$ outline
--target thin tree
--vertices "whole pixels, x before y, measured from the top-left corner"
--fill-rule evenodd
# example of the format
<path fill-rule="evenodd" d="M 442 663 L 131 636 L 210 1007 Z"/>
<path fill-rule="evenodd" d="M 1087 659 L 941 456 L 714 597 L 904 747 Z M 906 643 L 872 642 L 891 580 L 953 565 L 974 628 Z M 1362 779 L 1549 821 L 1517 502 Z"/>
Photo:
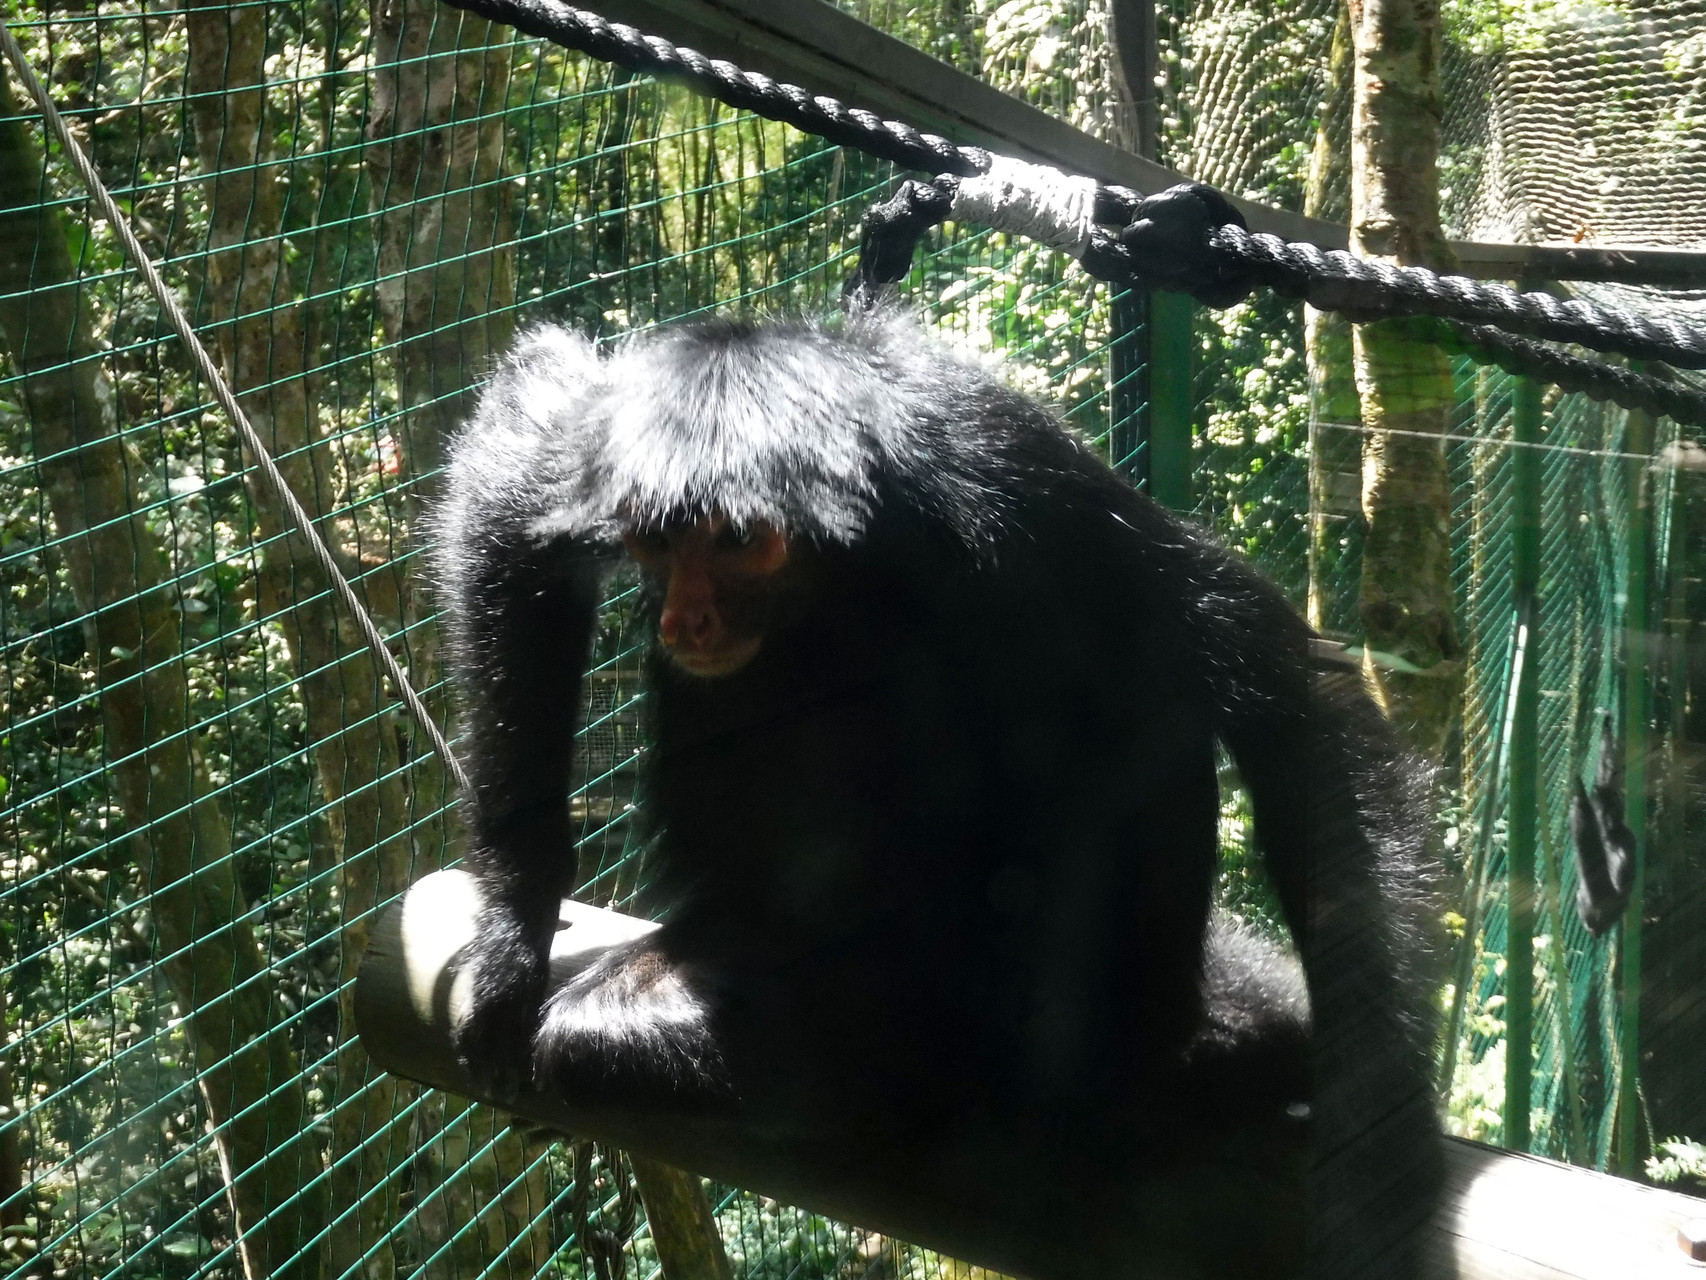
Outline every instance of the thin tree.
<path fill-rule="evenodd" d="M 1463 657 L 1451 576 L 1450 493 L 1444 442 L 1455 395 L 1450 364 L 1438 346 L 1412 341 L 1394 322 L 1356 326 L 1355 365 L 1364 428 L 1362 505 L 1366 525 L 1359 608 L 1369 660 L 1365 672 L 1378 699 L 1415 748 L 1436 759 L 1442 753 L 1458 712 Z M 1441 24 L 1438 0 L 1348 0 L 1355 61 L 1351 167 L 1351 242 L 1355 253 L 1403 265 L 1448 268 L 1452 260 L 1440 225 L 1437 165 L 1443 97 L 1440 80 Z"/>
<path fill-rule="evenodd" d="M 1341 584 L 1336 571 L 1352 537 L 1348 522 L 1361 520 L 1361 408 L 1355 379 L 1351 325 L 1340 314 L 1305 307 L 1305 355 L 1310 387 L 1310 542 L 1308 552 L 1308 614 L 1311 625 L 1325 631 L 1333 628 L 1333 592 Z M 1346 223 L 1350 213 L 1350 138 L 1353 55 L 1348 10 L 1341 1 L 1332 36 L 1327 89 L 1321 108 L 1306 186 L 1304 212 L 1311 217 Z"/>
<path fill-rule="evenodd" d="M 95 659 L 103 742 L 129 829 L 121 847 L 141 870 L 161 968 L 188 1027 L 201 1094 L 225 1175 L 241 1263 L 249 1279 L 313 1274 L 313 1254 L 301 1251 L 323 1220 L 318 1151 L 294 1055 L 278 1022 L 266 959 L 243 913 L 231 863 L 230 821 L 194 750 L 179 619 L 181 603 L 162 548 L 139 514 L 145 501 L 134 485 L 141 466 L 120 437 L 117 401 L 85 310 L 62 216 L 50 200 L 42 157 L 17 113 L 10 87 L 0 71 L 0 331 L 23 384 L 39 478 L 54 522 L 58 550 Z"/>
<path fill-rule="evenodd" d="M 369 1277 L 390 1271 L 389 1226 L 395 1219 L 399 1187 L 388 1166 L 397 1144 L 384 1139 L 399 1110 L 398 1082 L 372 1070 L 354 1032 L 353 984 L 376 909 L 403 891 L 410 871 L 409 809 L 401 774 L 399 743 L 389 724 L 376 664 L 306 543 L 292 534 L 280 498 L 252 468 L 246 486 L 259 528 L 261 615 L 280 624 L 299 681 L 304 714 L 337 863 L 341 976 L 331 1184 L 340 1213 L 328 1238 L 328 1273 L 342 1276 L 359 1263 Z M 266 7 L 226 5 L 223 0 L 194 0 L 185 8 L 189 47 L 187 82 L 201 170 L 209 177 L 205 304 L 228 378 L 297 497 L 331 535 L 331 460 L 320 434 L 306 366 L 303 305 L 281 260 L 287 183 L 273 153 L 265 95 Z M 352 578 L 358 558 L 337 546 Z"/>

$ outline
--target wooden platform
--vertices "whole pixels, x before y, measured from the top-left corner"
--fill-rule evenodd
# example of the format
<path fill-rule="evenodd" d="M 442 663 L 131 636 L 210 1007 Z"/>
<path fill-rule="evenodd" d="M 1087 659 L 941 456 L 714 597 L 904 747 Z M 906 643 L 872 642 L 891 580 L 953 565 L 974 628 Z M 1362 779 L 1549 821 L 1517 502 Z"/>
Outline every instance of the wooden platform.
<path fill-rule="evenodd" d="M 1450 1186 L 1439 1230 L 1452 1237 L 1463 1280 L 1659 1280 L 1664 1277 L 1706 1278 L 1706 1261 L 1691 1262 L 1679 1234 L 1691 1222 L 1706 1244 L 1706 1201 L 1557 1162 L 1454 1139 L 1449 1141 Z"/>
<path fill-rule="evenodd" d="M 1449 1144 L 1450 1188 L 1439 1226 L 1465 1280 L 1706 1280 L 1706 1201 L 1545 1160 L 1454 1139 Z M 834 1154 L 802 1142 L 740 1132 L 725 1123 L 572 1106 L 559 1099 L 534 1093 L 512 1109 L 533 1122 L 622 1145 L 652 1158 L 965 1259 L 999 1268 L 1002 1260 L 985 1252 L 977 1239 L 948 1238 L 916 1203 L 886 1199 L 881 1188 L 846 1188 L 834 1178 Z M 449 870 L 423 879 L 378 921 L 356 988 L 356 1014 L 365 1048 L 378 1065 L 410 1079 L 472 1096 L 475 1091 L 455 1060 L 448 1031 L 467 1002 L 455 961 L 472 936 L 477 895 L 471 878 Z M 565 901 L 553 959 L 554 976 L 564 979 L 592 953 L 655 927 L 632 918 Z M 1686 1244 L 1692 1238 L 1703 1261 L 1691 1261 Z"/>

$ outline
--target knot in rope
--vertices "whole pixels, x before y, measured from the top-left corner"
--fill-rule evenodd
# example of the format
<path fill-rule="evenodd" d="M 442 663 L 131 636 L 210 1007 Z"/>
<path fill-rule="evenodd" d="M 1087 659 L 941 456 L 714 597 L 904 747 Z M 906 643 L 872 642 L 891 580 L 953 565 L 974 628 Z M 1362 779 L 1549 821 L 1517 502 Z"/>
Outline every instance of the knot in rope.
<path fill-rule="evenodd" d="M 1189 294 L 1209 307 L 1227 307 L 1247 297 L 1255 284 L 1254 276 L 1237 258 L 1221 250 L 1213 241 L 1214 232 L 1229 225 L 1247 231 L 1246 219 L 1219 191 L 1202 184 L 1184 183 L 1139 201 L 1132 210 L 1130 222 L 1119 232 L 1118 241 L 1126 252 L 1125 268 L 1151 286 Z"/>

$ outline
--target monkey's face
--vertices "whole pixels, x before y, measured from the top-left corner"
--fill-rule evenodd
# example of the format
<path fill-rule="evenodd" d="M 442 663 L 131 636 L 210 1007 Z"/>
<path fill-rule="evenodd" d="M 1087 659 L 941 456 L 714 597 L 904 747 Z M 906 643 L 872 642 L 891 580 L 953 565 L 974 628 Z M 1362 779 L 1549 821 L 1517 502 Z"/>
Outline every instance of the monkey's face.
<path fill-rule="evenodd" d="M 624 531 L 623 542 L 662 599 L 657 638 L 673 662 L 685 672 L 708 679 L 729 676 L 745 667 L 761 650 L 773 600 L 780 591 L 791 548 L 783 533 L 767 525 L 736 526 L 719 515 L 703 519 Z"/>

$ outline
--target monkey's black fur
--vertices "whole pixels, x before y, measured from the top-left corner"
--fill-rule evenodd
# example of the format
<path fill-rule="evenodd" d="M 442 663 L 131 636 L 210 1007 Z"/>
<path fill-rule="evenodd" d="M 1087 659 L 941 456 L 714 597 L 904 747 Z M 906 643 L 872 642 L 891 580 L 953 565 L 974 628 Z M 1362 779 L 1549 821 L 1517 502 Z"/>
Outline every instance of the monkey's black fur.
<path fill-rule="evenodd" d="M 1603 934 L 1622 918 L 1632 892 L 1634 867 L 1634 837 L 1624 819 L 1625 804 L 1619 746 L 1614 732 L 1612 715 L 1605 714 L 1602 722 L 1599 757 L 1593 789 L 1586 789 L 1578 776 L 1575 781 L 1570 823 L 1578 870 L 1577 909 L 1584 926 L 1596 937 Z"/>
<path fill-rule="evenodd" d="M 1203 534 L 1134 491 L 1035 403 L 932 347 L 910 323 L 877 315 L 829 331 L 801 324 L 724 324 L 664 331 L 602 359 L 585 340 L 549 327 L 524 338 L 453 451 L 437 553 L 465 719 L 470 857 L 488 898 L 474 960 L 476 1002 L 459 1049 L 499 1092 L 527 1073 L 566 1095 L 729 1110 L 754 1126 L 826 1136 L 862 1176 L 898 1182 L 1012 1237 L 1030 1276 L 1280 1277 L 1319 1276 L 1417 1277 L 1442 1172 L 1430 1079 L 1421 862 L 1423 782 L 1350 672 L 1311 672 L 1309 631 L 1274 587 Z M 664 928 L 586 973 L 541 1012 L 545 953 L 572 864 L 569 751 L 603 578 L 622 529 L 714 514 L 779 527 L 810 564 L 774 617 L 759 656 L 734 676 L 703 681 L 651 660 L 647 807 Z M 1258 837 L 1307 973 L 1308 996 L 1285 956 L 1209 915 L 1217 852 L 1217 741 L 1230 750 L 1253 800 Z"/>

